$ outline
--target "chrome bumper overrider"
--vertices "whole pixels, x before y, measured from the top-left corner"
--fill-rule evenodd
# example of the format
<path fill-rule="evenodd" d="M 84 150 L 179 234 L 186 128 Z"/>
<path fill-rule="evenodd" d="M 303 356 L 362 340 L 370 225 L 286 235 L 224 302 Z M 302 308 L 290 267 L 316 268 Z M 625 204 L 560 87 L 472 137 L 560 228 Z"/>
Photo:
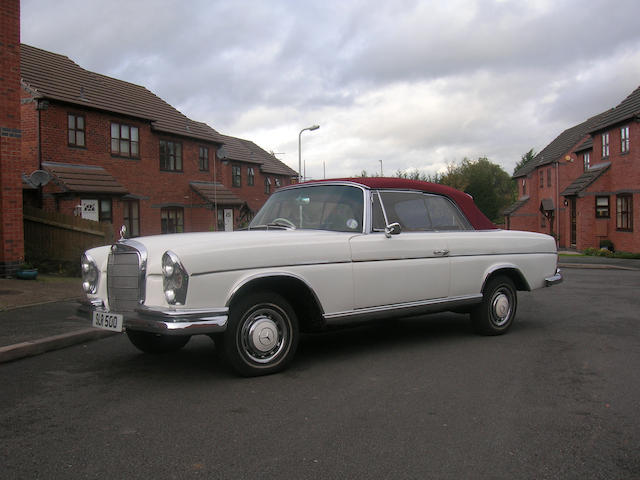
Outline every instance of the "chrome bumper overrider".
<path fill-rule="evenodd" d="M 124 328 L 134 330 L 167 335 L 184 335 L 207 334 L 223 332 L 226 328 L 228 317 L 228 308 L 208 309 L 184 309 L 152 308 L 143 306 L 132 312 L 123 313 L 123 322 Z M 102 302 L 90 302 L 89 306 L 92 311 L 106 311 Z"/>
<path fill-rule="evenodd" d="M 560 269 L 558 268 L 553 276 L 547 277 L 545 279 L 545 286 L 548 287 L 561 283 L 563 280 Z"/>

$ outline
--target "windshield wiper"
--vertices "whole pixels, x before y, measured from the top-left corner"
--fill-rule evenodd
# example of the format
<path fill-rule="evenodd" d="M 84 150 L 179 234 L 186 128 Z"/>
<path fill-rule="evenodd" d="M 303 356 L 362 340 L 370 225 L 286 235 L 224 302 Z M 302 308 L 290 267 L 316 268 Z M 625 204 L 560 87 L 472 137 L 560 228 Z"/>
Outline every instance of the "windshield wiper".
<path fill-rule="evenodd" d="M 275 222 L 270 223 L 252 226 L 247 227 L 247 230 L 258 230 L 262 229 L 267 230 L 271 229 L 286 230 L 295 230 L 295 228 L 290 225 L 283 223 Z"/>

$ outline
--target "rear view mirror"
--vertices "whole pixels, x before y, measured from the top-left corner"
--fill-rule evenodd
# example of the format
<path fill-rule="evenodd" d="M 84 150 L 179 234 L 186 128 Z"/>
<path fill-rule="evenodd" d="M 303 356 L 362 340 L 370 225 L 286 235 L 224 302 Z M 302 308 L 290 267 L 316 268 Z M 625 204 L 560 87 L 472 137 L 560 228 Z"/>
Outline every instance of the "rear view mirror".
<path fill-rule="evenodd" d="M 402 229 L 400 224 L 396 222 L 390 224 L 385 227 L 385 234 L 387 238 L 389 238 L 393 235 L 397 235 L 401 233 Z"/>

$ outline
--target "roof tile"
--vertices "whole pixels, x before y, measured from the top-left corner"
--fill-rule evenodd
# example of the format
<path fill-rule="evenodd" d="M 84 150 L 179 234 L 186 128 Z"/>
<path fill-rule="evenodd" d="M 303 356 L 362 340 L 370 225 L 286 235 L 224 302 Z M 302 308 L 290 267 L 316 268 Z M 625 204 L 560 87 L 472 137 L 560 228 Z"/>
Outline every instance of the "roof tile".
<path fill-rule="evenodd" d="M 583 191 L 603 174 L 611 164 L 610 162 L 603 163 L 591 166 L 586 172 L 572 182 L 560 195 L 565 196 L 570 196 L 577 195 Z"/>
<path fill-rule="evenodd" d="M 144 87 L 85 70 L 67 57 L 23 44 L 21 44 L 21 73 L 23 85 L 34 97 L 62 101 L 97 109 L 121 114 L 150 121 L 154 130 L 218 143 L 222 143 L 221 135 L 205 123 L 193 121 Z"/>
<path fill-rule="evenodd" d="M 210 203 L 220 205 L 241 205 L 245 202 L 235 195 L 235 193 L 219 183 L 208 182 L 192 181 L 190 184 L 191 188 L 203 198 Z"/>
<path fill-rule="evenodd" d="M 66 192 L 83 193 L 94 193 L 125 194 L 129 192 L 121 184 L 103 168 L 99 166 L 89 165 L 84 165 L 50 162 L 42 162 L 42 167 L 50 173 L 54 177 L 54 181 Z"/>
<path fill-rule="evenodd" d="M 562 156 L 582 140 L 593 129 L 595 125 L 599 124 L 608 112 L 607 111 L 590 118 L 584 122 L 568 129 L 563 132 L 534 157 L 535 158 L 513 174 L 513 178 L 521 177 L 527 175 L 538 167 L 560 161 Z"/>
<path fill-rule="evenodd" d="M 640 119 L 640 87 L 639 87 L 614 108 L 608 111 L 592 129 L 592 133 L 606 129 L 616 124 L 632 119 Z"/>

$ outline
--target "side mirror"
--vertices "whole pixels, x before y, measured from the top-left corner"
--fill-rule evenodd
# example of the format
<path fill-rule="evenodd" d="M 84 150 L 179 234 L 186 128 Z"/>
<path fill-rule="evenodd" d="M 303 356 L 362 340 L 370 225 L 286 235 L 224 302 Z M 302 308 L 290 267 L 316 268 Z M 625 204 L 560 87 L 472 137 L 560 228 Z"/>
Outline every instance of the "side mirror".
<path fill-rule="evenodd" d="M 402 229 L 400 224 L 396 222 L 390 224 L 385 227 L 385 235 L 388 239 L 389 238 L 393 235 L 397 235 L 401 233 Z"/>

